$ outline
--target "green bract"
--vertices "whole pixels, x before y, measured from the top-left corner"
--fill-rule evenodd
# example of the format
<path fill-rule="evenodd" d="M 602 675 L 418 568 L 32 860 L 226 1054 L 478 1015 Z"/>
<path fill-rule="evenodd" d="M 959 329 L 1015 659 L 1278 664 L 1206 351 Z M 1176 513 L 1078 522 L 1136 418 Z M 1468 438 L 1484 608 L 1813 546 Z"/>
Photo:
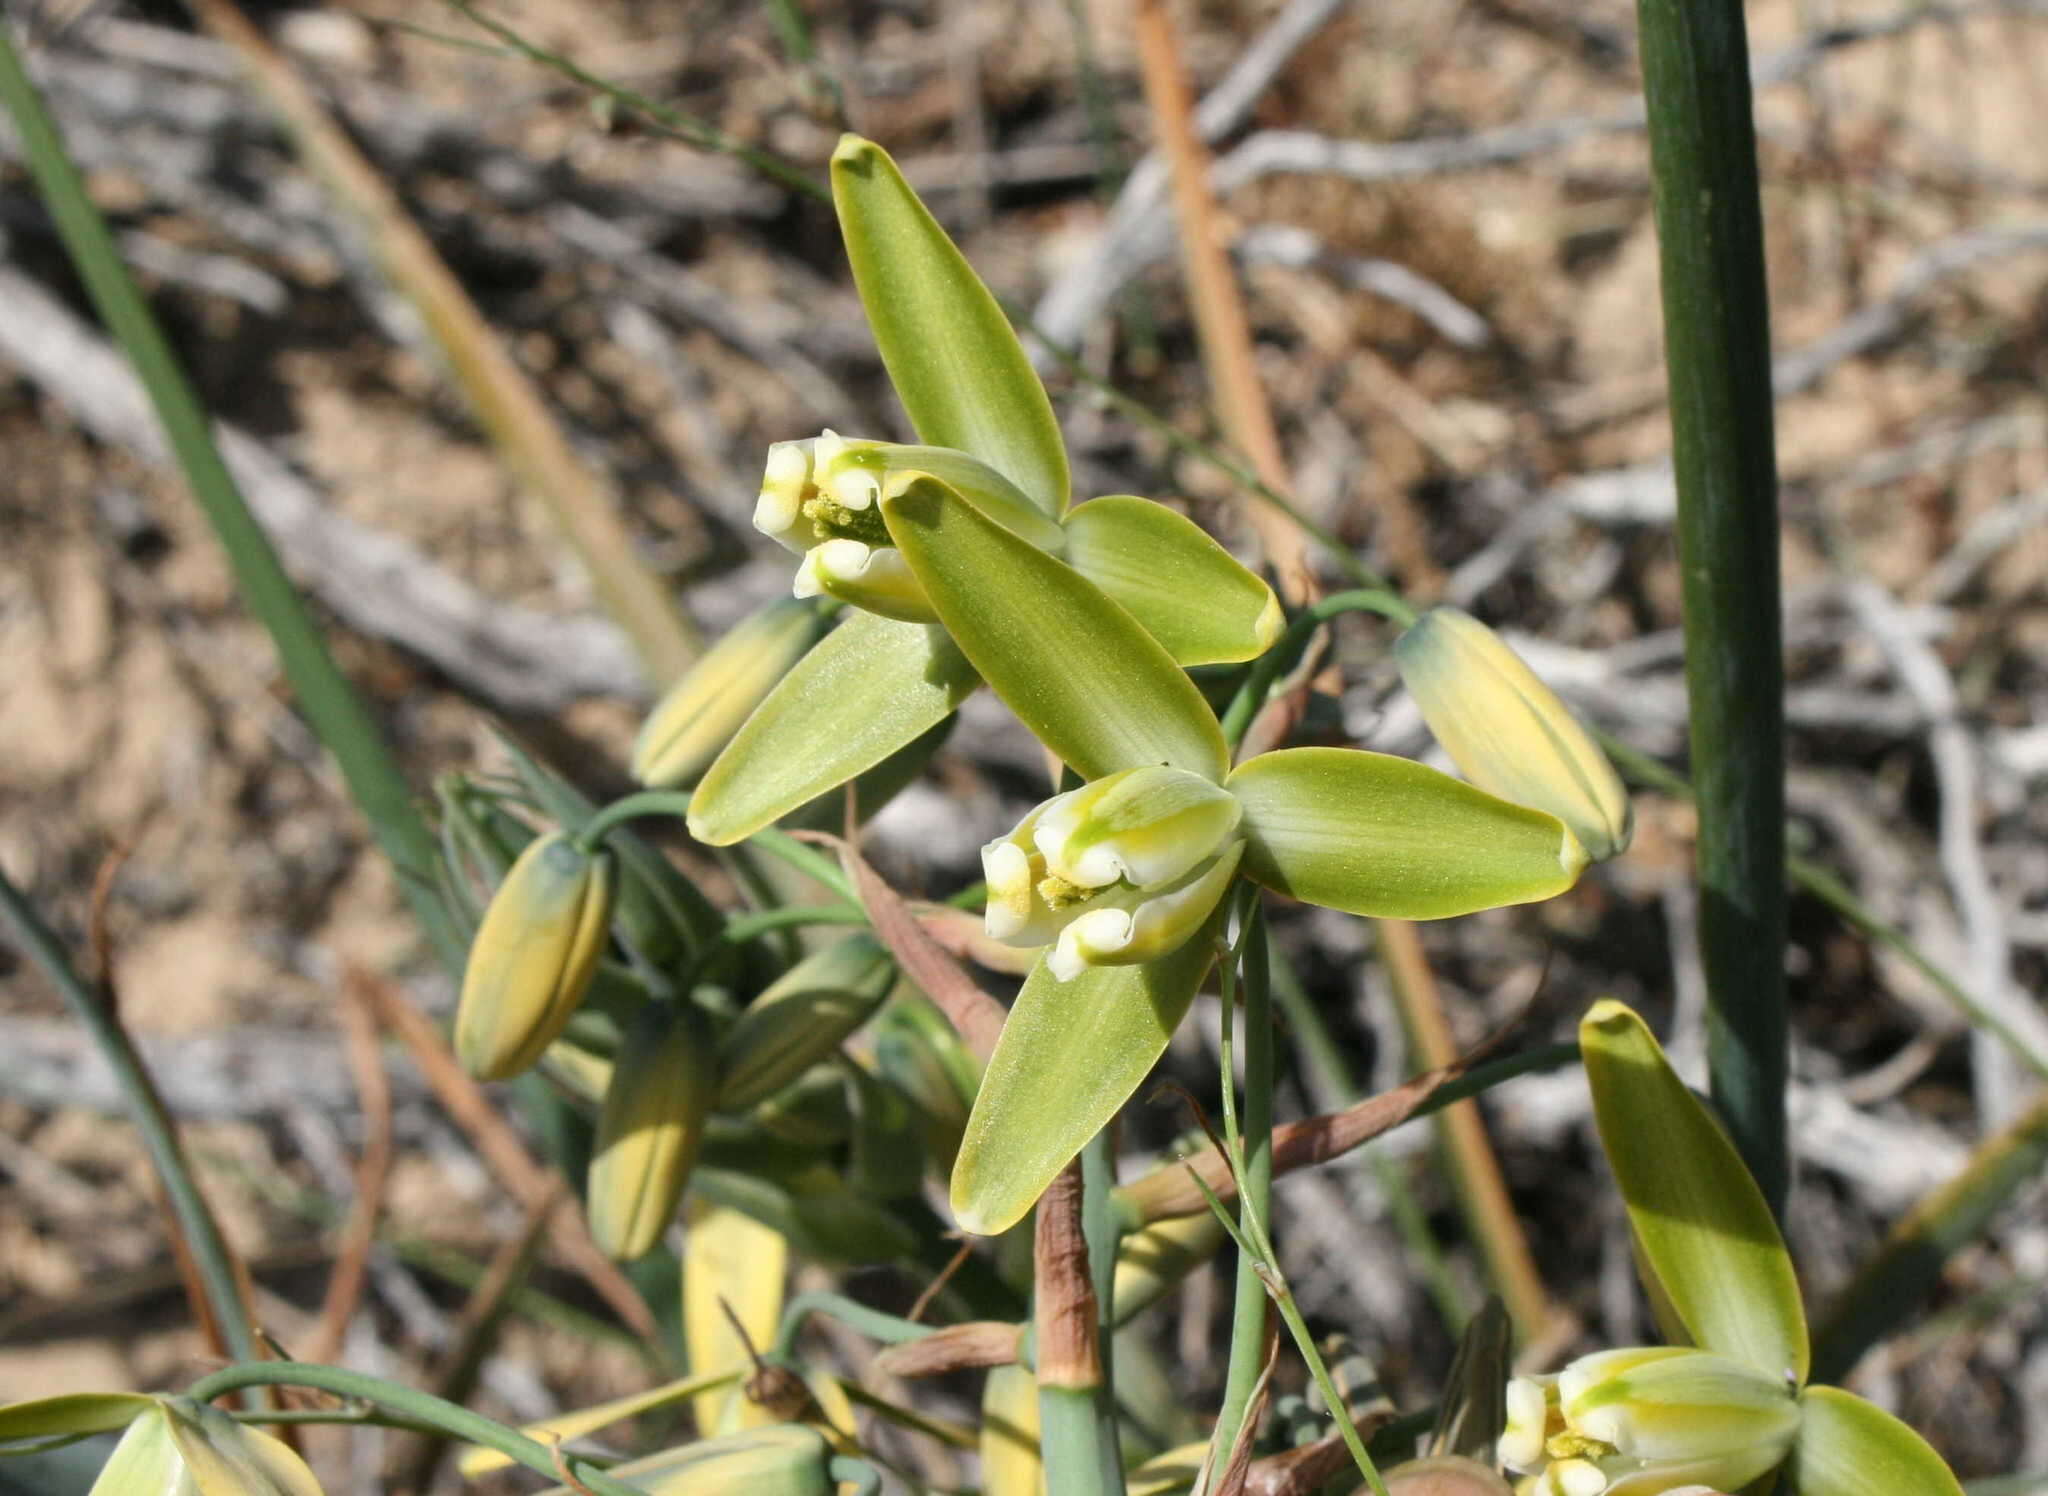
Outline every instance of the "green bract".
<path fill-rule="evenodd" d="M 1602 1001 L 1581 1021 L 1580 1044 L 1602 1142 L 1620 1185 L 1653 1301 L 1697 1347 L 1625 1348 L 1585 1356 L 1554 1378 L 1517 1378 L 1507 1390 L 1508 1423 L 1498 1451 L 1503 1463 L 1527 1475 L 1529 1496 L 1654 1496 L 1683 1489 L 1737 1490 L 1780 1467 L 1787 1496 L 1960 1496 L 1957 1481 L 1923 1440 L 1882 1410 L 1837 1388 L 1801 1388 L 1808 1366 L 1807 1331 L 1793 1267 L 1771 1214 L 1723 1130 L 1679 1079 L 1641 1019 L 1618 1002 Z"/>

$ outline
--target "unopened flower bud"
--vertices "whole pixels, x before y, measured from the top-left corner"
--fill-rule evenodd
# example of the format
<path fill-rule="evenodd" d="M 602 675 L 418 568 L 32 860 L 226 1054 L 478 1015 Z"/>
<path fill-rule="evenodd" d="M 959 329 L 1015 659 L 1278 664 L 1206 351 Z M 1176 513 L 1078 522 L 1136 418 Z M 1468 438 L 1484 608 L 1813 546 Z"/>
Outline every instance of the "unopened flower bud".
<path fill-rule="evenodd" d="M 1056 551 L 1064 547 L 1064 531 L 1003 476 L 974 457 L 949 449 L 844 438 L 828 430 L 816 439 L 771 445 L 754 516 L 755 527 L 803 558 L 792 589 L 798 598 L 823 594 L 883 616 L 914 622 L 936 622 L 936 613 L 888 532 L 880 504 L 922 476 L 937 479 L 962 501 L 1036 546 Z"/>
<path fill-rule="evenodd" d="M 606 1474 L 649 1496 L 828 1496 L 838 1488 L 829 1471 L 832 1451 L 824 1435 L 810 1425 L 784 1422 L 703 1440 L 612 1466 Z M 571 1487 L 554 1487 L 541 1496 L 570 1496 Z"/>
<path fill-rule="evenodd" d="M 649 787 L 670 788 L 693 784 L 751 713 L 821 635 L 825 622 L 817 604 L 784 597 L 762 608 L 731 630 L 683 674 L 651 712 L 636 739 L 630 768 L 636 780 Z"/>
<path fill-rule="evenodd" d="M 1507 1390 L 1507 1426 L 1497 1449 L 1503 1464 L 1534 1478 L 1530 1496 L 1666 1496 L 1690 1487 L 1738 1490 L 1784 1461 L 1800 1424 L 1800 1410 L 1792 1384 L 1741 1361 L 1681 1346 L 1608 1350 L 1576 1360 L 1554 1379 L 1513 1379 Z"/>
<path fill-rule="evenodd" d="M 703 1141 L 705 1123 L 716 1095 L 715 1050 L 708 1028 L 694 1007 L 686 1002 L 649 1004 L 622 1041 L 605 1094 L 587 1184 L 587 1212 L 593 1238 L 608 1256 L 632 1261 L 653 1249 L 672 1220 Z"/>
<path fill-rule="evenodd" d="M 873 937 L 857 933 L 805 958 L 757 996 L 722 1040 L 719 1051 L 719 1110 L 731 1112 L 748 1110 L 787 1085 L 832 1053 L 871 1016 L 897 980 L 893 958 Z"/>
<path fill-rule="evenodd" d="M 454 1032 L 456 1053 L 467 1071 L 481 1080 L 503 1079 L 528 1069 L 565 1027 L 588 988 L 607 940 L 614 882 L 612 859 L 606 851 L 587 853 L 561 832 L 535 839 L 518 857 L 491 899 L 471 945 Z"/>
<path fill-rule="evenodd" d="M 1441 606 L 1426 613 L 1400 636 L 1393 649 L 1398 669 L 1434 736 L 1469 781 L 1492 794 L 1554 815 L 1570 829 L 1590 858 L 1602 861 L 1626 849 L 1632 833 L 1632 806 L 1609 760 L 1570 711 L 1494 631 L 1459 609 Z"/>
<path fill-rule="evenodd" d="M 1047 801 L 1032 811 L 1008 836 L 985 845 L 982 856 L 988 891 L 986 930 L 991 937 L 1017 946 L 1058 942 L 1048 964 L 1059 980 L 1068 980 L 1088 965 L 1145 962 L 1172 951 L 1198 930 L 1223 896 L 1242 850 L 1240 803 L 1228 791 L 1196 774 L 1163 766 L 1146 765 L 1120 771 Z"/>

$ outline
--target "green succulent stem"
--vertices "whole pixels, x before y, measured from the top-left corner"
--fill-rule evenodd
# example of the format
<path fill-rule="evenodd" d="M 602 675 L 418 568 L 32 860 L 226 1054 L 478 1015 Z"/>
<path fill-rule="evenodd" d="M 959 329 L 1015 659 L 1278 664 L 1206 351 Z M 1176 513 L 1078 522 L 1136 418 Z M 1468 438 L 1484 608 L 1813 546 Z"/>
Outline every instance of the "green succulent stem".
<path fill-rule="evenodd" d="M 1711 1093 L 1774 1213 L 1782 1214 L 1787 1189 L 1783 685 L 1778 523 L 1768 314 L 1746 30 L 1741 0 L 1638 0 L 1659 246 L 1682 577 L 1692 761 L 1699 808 L 1700 948 L 1708 992 L 1707 1047 Z"/>
<path fill-rule="evenodd" d="M 267 1361 L 227 1367 L 196 1382 L 186 1394 L 203 1403 L 244 1388 L 258 1386 L 295 1386 L 311 1388 L 387 1409 L 410 1422 L 427 1426 L 446 1436 L 490 1448 L 545 1476 L 556 1479 L 566 1472 L 596 1496 L 642 1496 L 636 1488 L 608 1475 L 603 1467 L 579 1456 L 567 1455 L 456 1404 L 422 1391 L 338 1367 L 306 1363 Z"/>

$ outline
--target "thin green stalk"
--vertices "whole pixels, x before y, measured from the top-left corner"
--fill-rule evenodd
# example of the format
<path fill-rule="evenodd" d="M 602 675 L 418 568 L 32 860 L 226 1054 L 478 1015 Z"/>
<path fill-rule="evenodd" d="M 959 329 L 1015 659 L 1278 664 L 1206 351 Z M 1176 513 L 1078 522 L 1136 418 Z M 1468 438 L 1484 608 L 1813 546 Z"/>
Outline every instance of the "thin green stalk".
<path fill-rule="evenodd" d="M 1243 932 L 1238 960 L 1224 964 L 1221 1048 L 1226 1145 L 1235 1157 L 1241 1230 L 1254 1242 L 1261 1237 L 1271 1193 L 1273 1045 L 1268 953 L 1261 901 L 1253 889 L 1241 901 Z M 1224 1468 L 1245 1428 L 1250 1401 L 1264 1366 L 1268 1288 L 1257 1253 L 1239 1249 L 1230 1347 L 1223 1398 L 1211 1443 L 1212 1474 Z M 1232 1098 L 1236 1083 L 1232 1065 L 1233 985 L 1242 988 L 1245 1032 L 1244 1091 L 1241 1122 Z"/>
<path fill-rule="evenodd" d="M 1372 611 L 1404 627 L 1414 621 L 1414 612 L 1400 597 L 1380 588 L 1362 588 L 1331 594 L 1295 615 L 1280 639 L 1255 661 L 1221 720 L 1225 740 L 1234 747 L 1239 744 L 1276 680 L 1298 662 L 1310 637 L 1320 627 L 1344 612 Z"/>
<path fill-rule="evenodd" d="M 535 45 L 511 28 L 484 14 L 466 0 L 446 0 L 450 7 L 526 60 L 542 64 L 583 87 L 659 125 L 683 141 L 698 148 L 728 154 L 783 185 L 822 202 L 830 202 L 830 189 L 799 167 L 773 153 L 747 144 L 706 120 L 691 116 L 590 73 L 564 56 Z"/>
<path fill-rule="evenodd" d="M 316 1364 L 269 1361 L 229 1367 L 205 1377 L 188 1389 L 188 1395 L 203 1403 L 244 1387 L 281 1385 L 308 1387 L 392 1410 L 403 1418 L 425 1425 L 452 1438 L 488 1447 L 547 1477 L 558 1479 L 566 1472 L 596 1496 L 644 1496 L 637 1489 L 606 1474 L 604 1468 L 584 1458 L 547 1447 L 492 1420 L 432 1394 L 340 1368 Z"/>
<path fill-rule="evenodd" d="M 1114 1275 L 1122 1234 L 1114 1202 L 1115 1160 L 1111 1128 L 1106 1127 L 1082 1149 L 1082 1224 L 1098 1321 L 1098 1338 L 1101 1375 L 1095 1397 L 1096 1436 L 1108 1468 L 1114 1472 L 1114 1490 L 1121 1494 L 1123 1484 L 1114 1354 Z"/>
<path fill-rule="evenodd" d="M 1388 1496 L 1371 1451 L 1359 1435 L 1355 1423 L 1345 1414 L 1346 1404 L 1304 1320 L 1267 1237 L 1261 1232 L 1247 1232 L 1240 1223 L 1232 1220 L 1223 1203 L 1197 1171 L 1190 1169 L 1190 1176 L 1242 1256 L 1257 1263 L 1262 1280 L 1304 1360 L 1362 1477 L 1376 1496 Z M 1434 1422 L 1435 1410 L 1424 1410 L 1377 1430 L 1372 1443 L 1384 1445 L 1382 1457 L 1400 1459 L 1402 1454 L 1388 1454 L 1385 1450 L 1407 1450 L 1413 1447 L 1414 1438 Z M 1399 1438 L 1387 1438 L 1390 1429 L 1400 1429 Z"/>
<path fill-rule="evenodd" d="M 1786 872 L 1792 883 L 1829 906 L 1841 919 L 1866 937 L 1896 952 L 1937 989 L 1969 1022 L 1998 1038 L 2019 1061 L 2038 1076 L 2048 1080 L 2048 1057 L 2040 1054 L 1924 952 L 1905 932 L 1882 918 L 1830 870 L 1814 859 L 1787 851 Z M 1651 756 L 1617 738 L 1596 730 L 1602 748 L 1626 776 L 1638 784 L 1689 800 L 1694 798 L 1693 787 L 1686 779 Z"/>
<path fill-rule="evenodd" d="M 811 1314 L 820 1313 L 874 1340 L 891 1345 L 907 1343 L 931 1336 L 937 1327 L 885 1313 L 832 1292 L 815 1291 L 798 1294 L 785 1306 L 771 1356 L 786 1361 L 794 1356 L 798 1339 Z"/>
<path fill-rule="evenodd" d="M 1315 1077 L 1316 1108 L 1325 1112 L 1341 1110 L 1358 1100 L 1362 1092 L 1339 1045 L 1300 982 L 1293 965 L 1276 946 L 1271 955 L 1271 977 L 1274 995 L 1296 1048 Z M 1399 1235 L 1422 1271 L 1424 1281 L 1441 1319 L 1454 1334 L 1460 1332 L 1470 1315 L 1461 1289 L 1417 1199 L 1399 1165 L 1382 1148 L 1369 1146 L 1369 1161 Z"/>
<path fill-rule="evenodd" d="M 1789 1178 L 1786 1148 L 1787 1025 L 1783 959 L 1786 938 L 1781 610 L 1769 328 L 1746 31 L 1740 0 L 1639 0 L 1641 62 L 1648 110 L 1678 507 L 1692 760 L 1699 805 L 1700 948 L 1708 992 L 1707 1045 L 1711 1094 L 1768 1202 L 1781 1216 Z"/>
<path fill-rule="evenodd" d="M 0 870 L 0 912 L 19 946 L 43 971 L 106 1060 L 127 1102 L 191 1254 L 211 1314 L 231 1355 L 249 1360 L 261 1354 L 249 1321 L 233 1259 L 218 1224 L 190 1170 L 173 1121 L 129 1035 L 116 1016 L 76 971 L 55 935 L 13 883 Z M 0 51 L 5 51 L 5 31 L 0 29 Z"/>
<path fill-rule="evenodd" d="M 2025 1114 L 1977 1149 L 1963 1172 L 1929 1196 L 1894 1226 L 1879 1252 L 1864 1264 L 1815 1331 L 1811 1378 L 1816 1381 L 1837 1382 L 1845 1378 L 1861 1356 L 1923 1302 L 1955 1250 L 1978 1239 L 1986 1225 L 2022 1186 L 2038 1178 L 2048 1158 L 2048 1094 L 2043 1094 Z"/>
<path fill-rule="evenodd" d="M 24 68 L 5 23 L 0 23 L 0 98 L 12 116 L 42 196 L 99 316 L 122 347 L 148 391 L 172 452 L 228 555 L 240 596 L 269 632 L 300 708 L 340 768 L 352 795 L 397 873 L 401 890 L 438 956 L 451 971 L 461 969 L 467 944 L 437 894 L 434 839 L 414 805 L 413 794 L 365 708 L 330 656 L 268 538 L 249 510 L 212 439 L 208 418 L 155 318 L 138 290 Z"/>

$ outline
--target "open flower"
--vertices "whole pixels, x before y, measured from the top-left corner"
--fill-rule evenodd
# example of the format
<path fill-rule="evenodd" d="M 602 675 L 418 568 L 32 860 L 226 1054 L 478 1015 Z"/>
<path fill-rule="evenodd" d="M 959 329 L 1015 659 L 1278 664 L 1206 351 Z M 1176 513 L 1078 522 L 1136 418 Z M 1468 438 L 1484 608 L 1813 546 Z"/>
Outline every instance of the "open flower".
<path fill-rule="evenodd" d="M 1154 959 L 1176 948 L 1204 926 L 1226 889 L 1244 848 L 1236 832 L 1243 808 L 1225 789 L 1196 774 L 1161 766 L 1136 766 L 1056 797 L 1033 810 L 1010 835 L 988 844 L 981 853 L 989 894 L 985 926 L 990 937 L 1023 947 L 1057 942 L 1047 965 L 1063 981 L 1090 965 L 1130 964 Z"/>
<path fill-rule="evenodd" d="M 1775 1470 L 1785 1496 L 1961 1496 L 1961 1487 L 1937 1455 L 1907 1426 L 1871 1404 L 1836 1388 L 1805 1385 L 1810 1362 L 1808 1333 L 1794 1269 L 1771 1212 L 1724 1130 L 1676 1074 L 1640 1017 L 1611 999 L 1594 1004 L 1580 1024 L 1579 1040 L 1601 1141 L 1627 1207 L 1638 1263 L 1661 1312 L 1692 1346 L 1611 1349 L 1582 1357 L 1553 1377 L 1515 1378 L 1506 1385 L 1506 1423 L 1496 1449 L 1501 1463 L 1521 1475 L 1517 1496 L 1706 1496 L 1743 1489 Z"/>
<path fill-rule="evenodd" d="M 1613 1349 L 1583 1357 L 1552 1378 L 1512 1380 L 1507 1391 L 1508 1424 L 1499 1444 L 1502 1463 L 1533 1480 L 1531 1496 L 1658 1496 L 1687 1487 L 1738 1489 L 1783 1462 L 1801 1421 L 1795 1390 L 1787 1381 L 1725 1356 L 1684 1347 Z"/>

